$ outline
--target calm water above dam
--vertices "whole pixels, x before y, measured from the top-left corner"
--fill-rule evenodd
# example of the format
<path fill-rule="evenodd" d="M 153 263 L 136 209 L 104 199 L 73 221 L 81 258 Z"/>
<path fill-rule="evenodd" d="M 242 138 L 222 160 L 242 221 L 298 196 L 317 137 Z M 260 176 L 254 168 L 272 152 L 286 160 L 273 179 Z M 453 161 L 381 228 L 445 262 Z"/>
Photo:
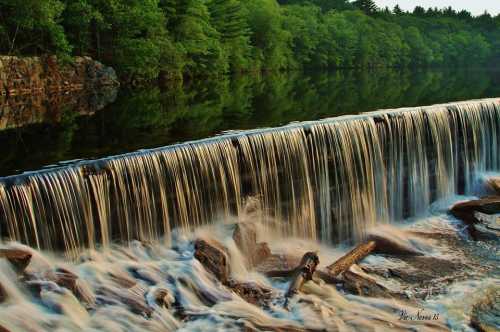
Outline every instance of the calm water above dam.
<path fill-rule="evenodd" d="M 489 69 L 470 69 L 466 70 L 440 70 L 402 71 L 391 70 L 357 71 L 340 71 L 328 73 L 291 73 L 196 81 L 183 86 L 137 90 L 122 89 L 112 103 L 97 111 L 75 111 L 76 105 L 63 101 L 55 104 L 47 103 L 21 102 L 9 110 L 0 106 L 0 140 L 3 155 L 0 159 L 0 176 L 16 174 L 29 170 L 34 170 L 66 160 L 81 159 L 91 159 L 216 135 L 224 131 L 277 126 L 296 121 L 313 120 L 346 114 L 355 114 L 378 109 L 426 105 L 453 101 L 500 96 L 500 72 Z M 103 102 L 87 103 L 100 109 Z M 36 114 L 41 104 L 44 108 L 44 114 Z M 102 100 L 109 101 L 115 98 L 107 94 Z M 13 119 L 8 119 L 9 114 L 14 114 Z"/>

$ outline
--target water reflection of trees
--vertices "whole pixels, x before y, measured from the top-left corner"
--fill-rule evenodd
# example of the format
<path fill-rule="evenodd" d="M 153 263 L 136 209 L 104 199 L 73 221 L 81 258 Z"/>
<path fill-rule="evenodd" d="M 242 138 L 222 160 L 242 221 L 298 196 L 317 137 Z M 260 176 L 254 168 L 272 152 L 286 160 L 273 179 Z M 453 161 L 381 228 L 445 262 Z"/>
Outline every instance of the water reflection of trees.
<path fill-rule="evenodd" d="M 196 81 L 183 86 L 156 87 L 137 91 L 122 91 L 114 103 L 91 117 L 81 117 L 71 116 L 71 110 L 66 110 L 64 120 L 54 124 L 39 124 L 16 130 L 6 130 L 0 133 L 0 139 L 4 152 L 0 167 L 1 174 L 11 174 L 17 169 L 32 169 L 61 160 L 98 157 L 210 136 L 225 130 L 277 126 L 294 121 L 309 120 L 386 108 L 422 105 L 500 95 L 500 88 L 495 74 L 484 70 L 448 71 L 438 70 L 406 71 L 386 70 L 360 71 L 338 71 L 330 73 L 280 73 Z"/>

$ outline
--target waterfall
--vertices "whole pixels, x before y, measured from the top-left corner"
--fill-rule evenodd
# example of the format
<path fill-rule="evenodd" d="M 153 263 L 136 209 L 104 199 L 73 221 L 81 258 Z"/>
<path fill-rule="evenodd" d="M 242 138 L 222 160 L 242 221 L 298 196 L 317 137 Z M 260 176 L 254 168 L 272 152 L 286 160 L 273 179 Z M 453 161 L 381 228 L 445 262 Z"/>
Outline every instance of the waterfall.
<path fill-rule="evenodd" d="M 453 194 L 470 192 L 476 175 L 482 171 L 500 170 L 500 99 L 487 99 L 424 107 L 390 110 L 288 125 L 283 127 L 240 132 L 203 140 L 138 152 L 0 179 L 0 234 L 5 238 L 22 242 L 38 248 L 74 250 L 99 245 L 106 246 L 115 241 L 168 239 L 174 228 L 189 229 L 243 213 L 245 201 L 250 197 L 258 199 L 263 220 L 286 235 L 306 237 L 328 242 L 338 242 L 363 236 L 365 229 L 379 223 L 393 222 L 423 213 L 433 201 Z"/>

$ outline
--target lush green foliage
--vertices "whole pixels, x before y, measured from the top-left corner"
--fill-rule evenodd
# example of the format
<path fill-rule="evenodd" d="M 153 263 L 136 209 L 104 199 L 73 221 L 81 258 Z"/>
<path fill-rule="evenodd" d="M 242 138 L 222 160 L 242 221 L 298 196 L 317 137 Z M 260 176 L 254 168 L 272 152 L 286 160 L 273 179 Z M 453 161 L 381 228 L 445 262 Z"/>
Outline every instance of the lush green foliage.
<path fill-rule="evenodd" d="M 115 67 L 123 78 L 129 80 L 150 80 L 160 76 L 166 78 L 210 76 L 236 72 L 275 70 L 310 67 L 443 66 L 458 66 L 500 63 L 500 16 L 492 17 L 488 14 L 474 17 L 466 11 L 455 12 L 451 7 L 440 10 L 418 7 L 411 13 L 405 12 L 396 6 L 393 10 L 377 8 L 373 0 L 245 0 L 0 0 L 0 53 L 17 54 L 36 54 L 55 53 L 61 55 L 89 55 Z"/>

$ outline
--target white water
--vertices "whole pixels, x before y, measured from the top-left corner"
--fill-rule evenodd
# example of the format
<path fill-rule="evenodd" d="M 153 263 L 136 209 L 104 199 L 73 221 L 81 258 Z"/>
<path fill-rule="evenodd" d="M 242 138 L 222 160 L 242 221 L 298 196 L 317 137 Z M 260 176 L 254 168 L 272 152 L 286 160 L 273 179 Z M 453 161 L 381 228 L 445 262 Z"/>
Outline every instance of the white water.
<path fill-rule="evenodd" d="M 280 229 L 283 235 L 322 240 L 327 243 L 336 243 L 359 238 L 372 226 L 423 214 L 432 202 L 458 192 L 470 192 L 477 172 L 500 171 L 500 98 L 416 108 L 400 109 L 291 125 L 282 128 L 252 131 L 169 147 L 139 152 L 47 171 L 0 179 L 0 233 L 6 238 L 28 244 L 36 248 L 59 249 L 75 252 L 83 248 L 94 248 L 98 243 L 108 246 L 115 241 L 153 241 L 163 238 L 168 242 L 173 228 L 189 230 L 234 214 L 239 215 L 248 197 L 258 197 L 265 215 L 281 223 L 270 225 L 261 217 L 263 224 Z"/>
<path fill-rule="evenodd" d="M 376 113 L 364 116 L 307 123 L 276 129 L 251 132 L 168 148 L 142 152 L 0 180 L 0 232 L 5 239 L 1 246 L 21 246 L 20 241 L 38 249 L 23 247 L 35 254 L 28 269 L 43 286 L 40 298 L 32 295 L 4 261 L 0 261 L 0 281 L 7 292 L 8 300 L 0 305 L 0 325 L 12 331 L 202 331 L 284 328 L 302 328 L 332 331 L 442 330 L 467 328 L 473 293 L 498 282 L 498 274 L 473 276 L 468 280 L 450 287 L 450 295 L 438 296 L 411 305 L 395 300 L 368 298 L 346 294 L 329 285 L 308 283 L 301 294 L 292 300 L 287 311 L 283 305 L 287 284 L 247 270 L 225 224 L 236 221 L 249 220 L 261 222 L 260 240 L 268 242 L 274 253 L 301 255 L 307 251 L 319 250 L 321 266 L 328 265 L 349 248 L 331 244 L 358 238 L 374 227 L 431 256 L 446 258 L 458 256 L 454 248 L 443 247 L 433 241 L 411 238 L 401 230 L 380 225 L 405 219 L 404 227 L 434 229 L 461 235 L 465 245 L 481 252 L 498 252 L 498 245 L 477 249 L 461 231 L 461 224 L 443 214 L 459 193 L 472 194 L 483 173 L 499 171 L 500 99 L 494 99 Z M 249 304 L 223 286 L 194 259 L 191 239 L 201 234 L 210 235 L 224 242 L 231 252 L 232 273 L 235 278 L 272 287 L 277 293 L 269 308 L 260 308 Z M 90 306 L 75 298 L 72 292 L 50 281 L 50 275 L 60 266 L 79 276 L 80 284 L 92 300 Z M 439 321 L 399 321 L 401 309 L 413 314 L 421 307 L 441 314 Z M 176 307 L 160 307 L 152 299 L 156 289 L 167 289 Z M 401 260 L 372 255 L 365 264 L 382 267 L 401 266 Z M 71 260 L 53 250 L 61 248 L 70 254 Z M 490 265 L 495 259 L 486 255 L 480 261 Z M 390 287 L 402 287 L 397 281 L 385 280 Z M 256 203 L 249 217 L 249 202 Z"/>

